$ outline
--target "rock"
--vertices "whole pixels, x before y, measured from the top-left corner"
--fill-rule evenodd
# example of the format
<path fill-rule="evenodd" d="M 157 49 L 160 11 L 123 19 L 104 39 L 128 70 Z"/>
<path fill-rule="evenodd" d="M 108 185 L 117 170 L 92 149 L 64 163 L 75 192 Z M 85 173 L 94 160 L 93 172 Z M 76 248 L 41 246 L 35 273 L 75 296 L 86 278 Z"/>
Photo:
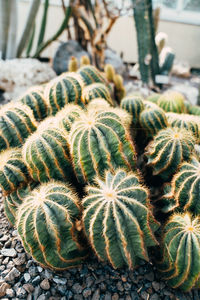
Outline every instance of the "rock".
<path fill-rule="evenodd" d="M 185 62 L 175 62 L 172 68 L 172 74 L 179 77 L 185 78 L 189 78 L 191 76 L 189 63 Z"/>
<path fill-rule="evenodd" d="M 43 268 L 39 266 L 37 268 L 39 273 L 41 273 L 43 270 Z"/>
<path fill-rule="evenodd" d="M 4 282 L 0 284 L 0 298 L 6 295 L 7 288 L 8 290 L 10 287 L 10 285 L 8 283 Z"/>
<path fill-rule="evenodd" d="M 37 273 L 36 268 L 37 267 L 31 266 L 28 271 L 31 277 L 35 277 Z"/>
<path fill-rule="evenodd" d="M 118 300 L 119 299 L 119 295 L 116 293 L 114 293 L 112 297 L 112 300 Z"/>
<path fill-rule="evenodd" d="M 117 73 L 123 75 L 123 74 L 125 71 L 125 66 L 122 60 L 118 54 L 113 50 L 109 48 L 105 50 L 105 64 L 111 64 L 115 69 Z"/>
<path fill-rule="evenodd" d="M 121 281 L 118 281 L 116 285 L 117 289 L 121 292 L 125 291 L 124 290 L 124 288 Z"/>
<path fill-rule="evenodd" d="M 15 257 L 17 253 L 16 253 L 15 249 L 11 248 L 11 249 L 4 248 L 1 250 L 1 254 L 4 256 L 11 257 Z"/>
<path fill-rule="evenodd" d="M 47 297 L 43 294 L 42 294 L 36 299 L 39 300 L 47 300 Z"/>
<path fill-rule="evenodd" d="M 48 279 L 44 279 L 40 284 L 40 287 L 44 290 L 49 290 L 50 288 L 50 284 Z"/>
<path fill-rule="evenodd" d="M 153 281 L 154 279 L 154 273 L 152 272 L 145 274 L 144 278 L 145 276 L 145 280 L 146 279 L 150 281 Z"/>
<path fill-rule="evenodd" d="M 27 292 L 26 291 L 23 287 L 20 287 L 17 291 L 16 293 L 17 297 L 22 298 L 26 295 Z"/>
<path fill-rule="evenodd" d="M 36 276 L 32 281 L 33 286 L 34 285 L 37 285 L 40 281 L 40 276 Z"/>
<path fill-rule="evenodd" d="M 104 300 L 111 300 L 111 293 L 107 292 L 106 292 Z"/>
<path fill-rule="evenodd" d="M 147 292 L 143 291 L 141 293 L 141 299 L 148 300 L 149 298 L 149 294 Z"/>
<path fill-rule="evenodd" d="M 15 297 L 15 293 L 13 289 L 10 288 L 6 290 L 6 296 L 10 298 L 14 298 Z"/>
<path fill-rule="evenodd" d="M 28 282 L 31 278 L 30 274 L 29 273 L 25 273 L 24 276 L 25 282 Z"/>
<path fill-rule="evenodd" d="M 19 256 L 14 259 L 13 260 L 14 264 L 17 266 L 23 265 L 26 261 L 26 257 L 25 253 L 20 253 L 17 255 Z"/>
<path fill-rule="evenodd" d="M 158 282 L 154 281 L 152 282 L 152 286 L 156 292 L 159 291 L 160 287 L 160 284 Z"/>
<path fill-rule="evenodd" d="M 84 298 L 88 298 L 92 293 L 91 289 L 89 288 L 87 288 L 83 290 L 83 296 Z"/>
<path fill-rule="evenodd" d="M 92 300 L 99 300 L 100 298 L 100 289 L 97 289 L 93 295 L 92 298 Z"/>
<path fill-rule="evenodd" d="M 37 85 L 42 84 L 47 82 L 56 76 L 55 72 L 52 69 L 49 64 L 43 63 L 36 59 L 11 59 L 6 61 L 0 60 L 0 89 L 5 90 L 4 97 L 7 99 L 11 99 L 19 97 L 23 92 L 33 85 Z"/>
<path fill-rule="evenodd" d="M 54 277 L 53 280 L 54 282 L 58 284 L 65 285 L 67 283 L 67 279 L 65 278 Z"/>
<path fill-rule="evenodd" d="M 160 299 L 159 295 L 155 293 L 156 294 L 153 294 L 150 298 L 150 300 L 159 300 Z"/>
<path fill-rule="evenodd" d="M 94 278 L 90 276 L 86 278 L 86 285 L 88 288 L 91 287 L 94 281 Z"/>
<path fill-rule="evenodd" d="M 89 55 L 80 45 L 77 41 L 73 40 L 70 40 L 66 42 L 61 44 L 58 48 L 55 54 L 53 61 L 53 69 L 55 70 L 56 74 L 60 75 L 62 73 L 68 71 L 68 64 L 71 57 L 71 56 L 75 56 L 79 61 L 81 57 L 82 56 L 86 55 L 89 56 Z"/>
<path fill-rule="evenodd" d="M 75 283 L 72 287 L 72 291 L 76 294 L 81 294 L 83 289 L 81 285 L 79 283 Z"/>
<path fill-rule="evenodd" d="M 19 277 L 21 273 L 20 274 L 19 270 L 14 267 L 13 267 L 10 272 L 9 272 L 5 278 L 6 279 L 4 280 L 9 282 L 14 280 L 14 279 Z"/>
<path fill-rule="evenodd" d="M 28 293 L 32 293 L 34 290 L 34 288 L 32 284 L 24 284 L 23 287 Z"/>
<path fill-rule="evenodd" d="M 45 268 L 44 274 L 46 278 L 51 279 L 53 277 L 52 272 L 46 269 Z"/>

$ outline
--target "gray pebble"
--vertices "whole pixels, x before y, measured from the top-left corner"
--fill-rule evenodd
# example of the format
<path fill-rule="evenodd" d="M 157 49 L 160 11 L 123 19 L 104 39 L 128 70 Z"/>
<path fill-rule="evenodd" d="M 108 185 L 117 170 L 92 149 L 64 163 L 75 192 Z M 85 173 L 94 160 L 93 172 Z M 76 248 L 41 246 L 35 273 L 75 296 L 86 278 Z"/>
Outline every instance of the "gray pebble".
<path fill-rule="evenodd" d="M 29 273 L 31 277 L 35 277 L 37 273 L 36 268 L 37 267 L 31 266 L 28 270 Z"/>
<path fill-rule="evenodd" d="M 49 290 L 50 288 L 50 284 L 48 279 L 44 279 L 40 284 L 40 287 L 44 290 Z"/>
<path fill-rule="evenodd" d="M 27 291 L 26 293 L 26 290 L 22 287 L 20 288 L 16 291 L 16 295 L 20 298 L 21 298 L 26 295 Z"/>
<path fill-rule="evenodd" d="M 47 300 L 47 297 L 43 294 L 42 294 L 36 299 L 39 300 Z"/>
<path fill-rule="evenodd" d="M 37 285 L 40 281 L 40 276 L 39 275 L 37 276 L 32 280 L 32 284 L 35 285 Z"/>
<path fill-rule="evenodd" d="M 32 284 L 24 284 L 23 287 L 28 293 L 32 293 L 34 290 L 35 289 Z"/>
<path fill-rule="evenodd" d="M 97 289 L 93 295 L 92 298 L 92 300 L 99 300 L 100 298 L 100 289 Z"/>
<path fill-rule="evenodd" d="M 6 292 L 6 296 L 9 298 L 14 298 L 15 297 L 15 293 L 13 289 L 9 288 L 11 289 L 7 289 Z"/>
<path fill-rule="evenodd" d="M 6 249 L 8 248 L 6 248 L 4 248 L 1 250 L 1 254 L 4 256 L 11 257 L 15 257 L 16 255 L 17 254 L 15 249 L 13 248 L 8 249 L 10 248 Z"/>
<path fill-rule="evenodd" d="M 5 280 L 9 282 L 9 281 L 13 281 L 14 279 L 19 277 L 21 273 L 20 274 L 19 270 L 14 267 L 13 267 L 10 272 L 9 272 L 5 278 Z"/>
<path fill-rule="evenodd" d="M 88 298 L 92 293 L 91 289 L 89 288 L 87 288 L 83 290 L 83 296 L 84 298 Z"/>
<path fill-rule="evenodd" d="M 26 283 L 31 279 L 31 277 L 29 273 L 25 273 L 24 275 L 24 279 Z"/>
<path fill-rule="evenodd" d="M 81 294 L 83 289 L 81 285 L 79 283 L 75 283 L 72 287 L 72 291 L 76 294 Z"/>
<path fill-rule="evenodd" d="M 54 282 L 58 284 L 65 285 L 67 283 L 67 279 L 65 278 L 54 277 L 53 280 Z"/>

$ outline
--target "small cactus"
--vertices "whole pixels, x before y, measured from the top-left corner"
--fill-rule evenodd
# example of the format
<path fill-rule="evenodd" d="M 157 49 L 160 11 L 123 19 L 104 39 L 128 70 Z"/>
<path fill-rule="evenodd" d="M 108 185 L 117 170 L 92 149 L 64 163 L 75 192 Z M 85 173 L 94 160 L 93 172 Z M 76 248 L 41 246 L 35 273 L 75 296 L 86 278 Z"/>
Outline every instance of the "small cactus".
<path fill-rule="evenodd" d="M 92 182 L 96 175 L 103 176 L 105 170 L 108 169 L 113 170 L 119 167 L 123 167 L 129 170 L 135 169 L 135 162 L 136 154 L 134 146 L 131 141 L 128 132 L 122 122 L 120 116 L 118 116 L 116 112 L 112 111 L 102 112 L 95 111 L 90 110 L 87 114 L 82 114 L 81 119 L 77 120 L 73 125 L 69 136 L 71 153 L 75 172 L 79 182 L 83 183 Z"/>
<path fill-rule="evenodd" d="M 167 223 L 164 228 L 164 236 L 162 244 L 163 248 L 162 253 L 163 258 L 161 262 L 159 262 L 158 267 L 160 271 L 163 276 L 163 279 L 167 281 L 170 286 L 174 288 L 178 288 L 185 292 L 189 291 L 196 284 L 198 279 L 200 275 L 200 222 L 199 218 L 192 218 L 188 212 L 184 214 L 175 214 L 171 217 Z"/>
<path fill-rule="evenodd" d="M 51 80 L 46 86 L 44 93 L 46 99 L 48 99 L 50 108 L 49 110 L 49 114 L 54 115 L 60 110 L 67 104 L 70 103 L 82 105 L 81 98 L 83 83 L 77 74 L 69 73 L 64 73 L 55 79 Z"/>
<path fill-rule="evenodd" d="M 128 97 L 123 98 L 120 105 L 123 109 L 130 113 L 132 117 L 132 122 L 135 126 L 138 123 L 140 114 L 143 110 L 144 108 L 144 104 L 142 98 L 137 96 L 126 96 Z"/>
<path fill-rule="evenodd" d="M 82 67 L 85 66 L 90 65 L 90 60 L 88 56 L 86 54 L 85 56 L 81 56 L 80 62 L 80 66 Z"/>
<path fill-rule="evenodd" d="M 141 259 L 149 261 L 147 247 L 156 245 L 157 243 L 153 233 L 157 228 L 158 224 L 152 216 L 148 195 L 148 190 L 140 183 L 140 179 L 135 173 L 127 173 L 123 170 L 118 170 L 112 174 L 107 170 L 105 174 L 105 179 L 96 178 L 95 185 L 87 187 L 87 195 L 82 202 L 84 208 L 83 213 L 83 220 L 86 234 L 94 251 L 100 260 L 110 262 L 114 268 L 120 268 L 126 265 L 131 269 L 138 265 Z"/>
<path fill-rule="evenodd" d="M 76 72 L 78 69 L 78 61 L 76 57 L 72 56 L 69 61 L 68 67 L 68 71 L 71 72 Z"/>
<path fill-rule="evenodd" d="M 20 97 L 19 101 L 26 105 L 30 107 L 30 108 L 33 112 L 34 116 L 36 120 L 40 121 L 47 117 L 48 113 L 48 104 L 43 94 L 43 87 L 41 86 L 35 86 L 26 91 L 26 93 Z"/>
<path fill-rule="evenodd" d="M 183 162 L 180 166 L 178 173 L 175 174 L 172 180 L 172 193 L 179 206 L 182 210 L 188 210 L 197 215 L 199 215 L 200 213 L 200 196 L 199 192 L 200 180 L 200 164 L 198 159 L 194 156 L 193 156 L 190 161 L 191 162 Z"/>
<path fill-rule="evenodd" d="M 64 128 L 68 133 L 71 129 L 72 125 L 76 119 L 80 118 L 80 117 L 83 112 L 83 111 L 80 106 L 72 104 L 66 104 L 63 109 L 57 113 L 55 117 L 56 121 L 59 125 L 57 125 L 61 128 Z"/>
<path fill-rule="evenodd" d="M 89 65 L 88 67 L 87 65 L 82 67 L 76 72 L 81 76 L 81 77 L 83 81 L 86 86 L 95 83 L 102 83 L 106 85 L 109 89 L 111 92 L 111 90 L 110 86 L 108 82 L 101 73 L 98 69 L 93 66 Z"/>
<path fill-rule="evenodd" d="M 26 105 L 19 103 L 14 104 L 13 103 L 3 106 L 0 110 L 0 151 L 13 147 L 21 146 L 29 135 L 35 131 L 37 127 L 37 123 L 34 117 L 31 109 Z"/>
<path fill-rule="evenodd" d="M 163 179 L 167 179 L 175 173 L 178 167 L 184 160 L 188 160 L 193 152 L 195 143 L 195 139 L 191 133 L 185 129 L 173 128 L 167 128 L 158 132 L 158 133 L 151 142 L 147 145 L 146 150 L 146 155 L 148 159 L 147 165 L 151 166 L 153 170 L 153 175 L 160 175 Z"/>
<path fill-rule="evenodd" d="M 183 113 L 185 108 L 184 103 L 184 98 L 182 94 L 178 92 L 172 91 L 168 91 L 170 92 L 166 92 L 162 95 L 160 97 L 158 101 L 158 105 L 164 110 L 167 112 Z"/>
<path fill-rule="evenodd" d="M 29 180 L 28 171 L 26 166 L 22 158 L 21 148 L 11 148 L 13 149 L 8 149 L 4 151 L 0 154 L 0 159 L 1 163 L 0 168 L 0 186 L 3 191 L 3 194 L 6 195 L 14 191 L 19 187 L 26 184 Z"/>
<path fill-rule="evenodd" d="M 37 131 L 31 136 L 27 140 L 23 147 L 23 152 L 22 150 L 24 161 L 25 161 L 31 176 L 35 181 L 41 182 L 45 182 L 51 179 L 60 180 L 67 180 L 71 181 L 73 174 L 69 152 L 69 147 L 67 139 L 67 133 L 66 131 L 54 126 L 54 124 L 51 124 L 51 120 L 47 120 L 42 122 Z"/>
<path fill-rule="evenodd" d="M 102 98 L 108 101 L 109 104 L 113 106 L 113 102 L 108 88 L 104 84 L 100 83 L 93 83 L 93 84 L 86 86 L 83 90 L 81 99 L 84 104 L 87 104 L 92 100 L 96 98 Z"/>
<path fill-rule="evenodd" d="M 152 94 L 146 98 L 146 100 L 154 103 L 157 104 L 159 99 L 161 95 L 157 93 L 154 93 Z"/>
<path fill-rule="evenodd" d="M 5 197 L 3 202 L 4 204 L 4 208 L 5 214 L 9 221 L 12 226 L 15 226 L 17 211 L 22 203 L 29 194 L 37 185 L 37 183 L 32 183 L 25 186 L 23 186 L 17 189 Z"/>
<path fill-rule="evenodd" d="M 186 129 L 191 131 L 191 132 L 197 140 L 197 142 L 200 142 L 200 120 L 198 116 L 194 116 L 187 114 L 168 113 L 166 113 L 166 117 L 167 115 L 168 122 L 171 127 L 186 128 Z"/>
<path fill-rule="evenodd" d="M 113 79 L 115 92 L 115 96 L 118 103 L 120 103 L 121 99 L 125 97 L 126 95 L 126 91 L 123 84 L 123 79 L 121 75 L 117 74 L 115 74 Z"/>
<path fill-rule="evenodd" d="M 195 115 L 200 116 L 200 106 L 194 105 L 190 105 L 190 103 L 187 107 L 188 109 L 188 113 L 192 115 Z"/>
<path fill-rule="evenodd" d="M 88 103 L 87 108 L 87 110 L 93 109 L 91 110 L 97 109 L 97 110 L 101 109 L 104 110 L 111 107 L 109 103 L 103 98 L 96 98 L 92 100 Z"/>
<path fill-rule="evenodd" d="M 20 205 L 17 216 L 16 226 L 24 247 L 27 252 L 38 262 L 44 267 L 47 267 L 56 270 L 62 270 L 80 264 L 86 255 L 78 241 L 78 232 L 76 228 L 76 223 L 79 217 L 80 211 L 78 204 L 78 200 L 76 195 L 66 184 L 57 182 L 50 182 L 40 186 L 32 191 L 26 198 L 24 202 Z"/>
<path fill-rule="evenodd" d="M 159 107 L 157 108 L 153 108 L 145 109 L 141 112 L 139 121 L 142 128 L 145 130 L 145 134 L 150 137 L 152 137 L 158 133 L 161 130 L 167 127 L 168 125 L 168 124 L 165 112 L 160 108 Z"/>
<path fill-rule="evenodd" d="M 104 68 L 105 75 L 108 81 L 110 82 L 114 82 L 115 71 L 114 67 L 110 64 L 106 64 Z"/>

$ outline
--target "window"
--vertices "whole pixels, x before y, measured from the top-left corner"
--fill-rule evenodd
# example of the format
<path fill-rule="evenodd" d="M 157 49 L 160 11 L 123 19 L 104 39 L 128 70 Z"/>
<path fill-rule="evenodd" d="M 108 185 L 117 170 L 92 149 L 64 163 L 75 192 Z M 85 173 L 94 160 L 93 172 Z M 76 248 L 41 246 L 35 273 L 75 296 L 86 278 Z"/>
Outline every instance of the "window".
<path fill-rule="evenodd" d="M 187 23 L 189 24 L 200 25 L 200 0 L 153 0 L 153 3 L 154 7 L 158 7 L 157 6 L 161 7 L 161 19 L 164 20 L 170 21 Z"/>

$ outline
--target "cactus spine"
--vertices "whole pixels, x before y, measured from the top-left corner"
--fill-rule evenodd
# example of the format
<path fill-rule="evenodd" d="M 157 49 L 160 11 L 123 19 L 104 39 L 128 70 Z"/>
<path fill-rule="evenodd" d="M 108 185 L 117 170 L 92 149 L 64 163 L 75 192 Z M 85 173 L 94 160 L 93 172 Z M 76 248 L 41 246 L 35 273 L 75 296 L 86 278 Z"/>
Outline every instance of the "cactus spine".
<path fill-rule="evenodd" d="M 24 247 L 29 254 L 38 262 L 43 266 L 46 267 L 57 270 L 62 270 L 76 265 L 81 263 L 86 254 L 78 242 L 78 233 L 76 229 L 76 221 L 78 220 L 80 212 L 77 196 L 73 192 L 67 185 L 57 182 L 51 182 L 42 185 L 34 190 L 30 194 L 19 208 L 16 225 Z"/>
<path fill-rule="evenodd" d="M 158 105 L 164 110 L 167 112 L 183 113 L 185 108 L 184 103 L 184 98 L 182 94 L 177 92 L 171 91 L 167 92 L 166 92 L 159 98 L 158 103 Z"/>
<path fill-rule="evenodd" d="M 129 134 L 123 125 L 120 117 L 114 111 L 100 112 L 89 110 L 88 114 L 83 114 L 80 119 L 75 122 L 70 133 L 69 140 L 71 141 L 70 148 L 75 172 L 77 177 L 80 182 L 85 183 L 93 181 L 93 180 L 96 175 L 103 176 L 104 171 L 107 169 L 113 170 L 119 167 L 123 167 L 130 170 L 135 168 L 135 158 L 136 154 L 134 146 L 130 140 Z"/>
<path fill-rule="evenodd" d="M 189 159 L 194 149 L 195 141 L 194 137 L 190 132 L 185 129 L 173 128 L 167 128 L 158 132 L 154 139 L 147 145 L 146 151 L 146 155 L 148 159 L 147 165 L 151 166 L 153 170 L 153 175 L 160 175 L 163 179 L 167 179 L 175 173 L 180 163 L 184 161 Z"/>
<path fill-rule="evenodd" d="M 164 229 L 163 250 L 163 259 L 159 264 L 159 268 L 163 275 L 163 277 L 168 283 L 171 287 L 175 288 L 179 288 L 187 293 L 190 289 L 194 286 L 198 279 L 200 275 L 200 222 L 199 218 L 193 218 L 187 213 L 183 214 L 176 214 L 172 216 L 166 225 Z"/>
<path fill-rule="evenodd" d="M 132 117 L 132 122 L 135 126 L 138 123 L 140 114 L 143 111 L 144 107 L 143 101 L 141 97 L 135 96 L 128 96 L 124 98 L 123 98 L 120 105 L 123 109 L 130 113 Z"/>
<path fill-rule="evenodd" d="M 154 219 L 149 206 L 148 191 L 145 187 L 140 184 L 140 180 L 136 174 L 132 173 L 127 173 L 123 170 L 117 170 L 114 175 L 106 171 L 104 180 L 97 178 L 95 186 L 88 186 L 87 189 L 88 196 L 84 198 L 82 203 L 84 208 L 83 216 L 83 220 L 86 234 L 95 253 L 101 260 L 110 262 L 114 268 L 119 268 L 127 264 L 132 269 L 138 264 L 140 259 L 149 261 L 147 247 L 156 245 L 157 243 L 153 233 L 157 227 L 157 223 Z"/>

